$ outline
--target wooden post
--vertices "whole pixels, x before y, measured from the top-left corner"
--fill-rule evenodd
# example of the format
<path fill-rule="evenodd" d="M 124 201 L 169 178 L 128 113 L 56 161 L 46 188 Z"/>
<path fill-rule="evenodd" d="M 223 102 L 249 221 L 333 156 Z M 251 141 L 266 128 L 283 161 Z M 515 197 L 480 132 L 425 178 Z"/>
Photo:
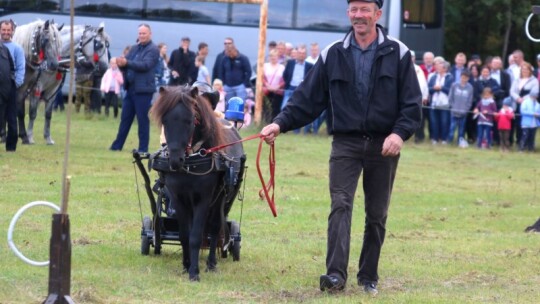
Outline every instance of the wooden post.
<path fill-rule="evenodd" d="M 268 0 L 263 0 L 261 4 L 260 16 L 259 35 L 259 47 L 258 51 L 257 72 L 255 108 L 254 123 L 258 126 L 261 122 L 262 111 L 264 107 L 263 100 L 263 76 L 264 78 L 263 69 L 265 55 L 267 27 Z"/>
<path fill-rule="evenodd" d="M 52 234 L 50 244 L 50 256 L 49 275 L 48 296 L 44 303 L 45 304 L 69 304 L 74 303 L 70 296 L 71 255 L 70 224 L 68 214 L 57 213 L 53 215 L 52 230 Z"/>
<path fill-rule="evenodd" d="M 70 295 L 71 263 L 71 250 L 70 227 L 69 215 L 67 214 L 70 186 L 70 178 L 67 174 L 68 170 L 70 145 L 70 132 L 73 94 L 74 62 L 74 48 L 70 47 L 70 71 L 69 90 L 66 121 L 66 138 L 64 150 L 64 159 L 62 177 L 62 201 L 60 213 L 53 215 L 52 226 L 52 233 L 50 243 L 50 252 L 48 298 L 42 303 L 47 304 L 75 304 Z M 74 0 L 70 0 L 70 44 L 73 45 L 74 37 Z"/>
<path fill-rule="evenodd" d="M 197 1 L 211 2 L 232 3 L 255 4 L 260 4 L 261 9 L 260 10 L 259 37 L 259 42 L 257 66 L 257 77 L 255 93 L 255 104 L 254 123 L 259 126 L 261 122 L 262 111 L 264 106 L 263 101 L 262 87 L 263 83 L 263 68 L 265 55 L 266 43 L 267 22 L 268 4 L 268 0 L 199 0 Z"/>

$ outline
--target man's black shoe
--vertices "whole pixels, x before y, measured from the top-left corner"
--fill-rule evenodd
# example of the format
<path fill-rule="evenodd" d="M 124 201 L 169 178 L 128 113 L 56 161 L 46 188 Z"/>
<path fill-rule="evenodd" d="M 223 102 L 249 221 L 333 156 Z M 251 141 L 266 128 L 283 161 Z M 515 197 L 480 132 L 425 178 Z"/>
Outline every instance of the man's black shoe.
<path fill-rule="evenodd" d="M 376 284 L 371 282 L 366 282 L 362 284 L 360 282 L 359 284 L 360 286 L 364 286 L 363 287 L 364 292 L 372 296 L 376 296 L 378 293 L 378 291 L 376 287 Z"/>
<path fill-rule="evenodd" d="M 323 291 L 333 292 L 342 291 L 345 287 L 345 285 L 343 281 L 336 277 L 331 275 L 321 275 L 320 278 L 320 290 Z"/>

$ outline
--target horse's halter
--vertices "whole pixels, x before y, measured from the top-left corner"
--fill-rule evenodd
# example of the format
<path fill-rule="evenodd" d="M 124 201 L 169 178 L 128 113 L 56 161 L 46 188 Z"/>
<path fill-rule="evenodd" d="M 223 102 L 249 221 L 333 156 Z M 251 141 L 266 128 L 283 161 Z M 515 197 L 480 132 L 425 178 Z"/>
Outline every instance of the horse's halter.
<path fill-rule="evenodd" d="M 93 55 L 93 63 L 97 63 L 99 60 L 106 52 L 109 47 L 109 43 L 107 39 L 104 39 L 103 35 L 99 35 L 95 28 L 87 27 L 84 31 L 81 39 L 79 45 L 79 50 L 85 58 L 90 58 L 90 55 Z M 88 43 L 93 42 L 93 54 L 85 54 L 85 48 Z M 86 33 L 90 31 L 92 36 L 85 41 Z"/>
<path fill-rule="evenodd" d="M 45 50 L 50 41 L 49 35 L 50 31 L 49 29 L 44 29 L 40 26 L 37 26 L 32 34 L 32 42 L 31 46 L 32 54 L 32 59 L 33 57 L 32 63 L 37 66 L 41 65 L 46 59 L 46 55 Z M 56 37 L 53 37 L 53 43 L 55 43 Z"/>

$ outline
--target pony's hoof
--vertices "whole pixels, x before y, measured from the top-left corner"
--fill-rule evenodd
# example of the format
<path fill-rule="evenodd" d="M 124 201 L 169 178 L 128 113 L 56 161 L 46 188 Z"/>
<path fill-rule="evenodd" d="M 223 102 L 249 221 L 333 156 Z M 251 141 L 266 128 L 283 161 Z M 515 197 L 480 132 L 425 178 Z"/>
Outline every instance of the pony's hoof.
<path fill-rule="evenodd" d="M 217 268 L 215 265 L 211 267 L 209 265 L 206 269 L 206 272 L 217 272 Z"/>
<path fill-rule="evenodd" d="M 54 145 L 55 143 L 53 139 L 49 136 L 50 137 L 45 137 L 46 143 L 48 145 Z"/>
<path fill-rule="evenodd" d="M 27 136 L 26 136 L 21 138 L 22 142 L 22 144 L 27 145 L 34 144 L 33 138 L 32 140 Z"/>
<path fill-rule="evenodd" d="M 205 271 L 208 272 L 216 272 L 217 270 L 217 263 L 213 262 L 209 262 L 207 261 L 206 265 L 207 267 Z"/>
<path fill-rule="evenodd" d="M 191 276 L 191 274 L 189 280 L 192 282 L 200 282 L 200 278 L 199 275 L 195 275 Z"/>

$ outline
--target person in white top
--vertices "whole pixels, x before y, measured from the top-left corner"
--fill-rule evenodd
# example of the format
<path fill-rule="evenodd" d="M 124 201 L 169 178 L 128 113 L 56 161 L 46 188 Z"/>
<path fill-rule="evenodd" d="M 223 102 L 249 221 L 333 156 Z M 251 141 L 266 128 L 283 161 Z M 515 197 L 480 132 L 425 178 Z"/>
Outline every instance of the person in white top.
<path fill-rule="evenodd" d="M 522 51 L 518 49 L 514 51 L 513 50 L 512 56 L 514 60 L 514 63 L 509 66 L 508 69 L 509 73 L 511 76 L 513 81 L 520 78 L 521 76 L 521 66 L 524 61 L 524 55 Z"/>
<path fill-rule="evenodd" d="M 310 50 L 310 56 L 308 56 L 305 61 L 313 64 L 315 64 L 318 59 L 320 54 L 320 50 L 319 46 L 317 42 L 313 42 L 315 43 L 311 43 Z"/>

